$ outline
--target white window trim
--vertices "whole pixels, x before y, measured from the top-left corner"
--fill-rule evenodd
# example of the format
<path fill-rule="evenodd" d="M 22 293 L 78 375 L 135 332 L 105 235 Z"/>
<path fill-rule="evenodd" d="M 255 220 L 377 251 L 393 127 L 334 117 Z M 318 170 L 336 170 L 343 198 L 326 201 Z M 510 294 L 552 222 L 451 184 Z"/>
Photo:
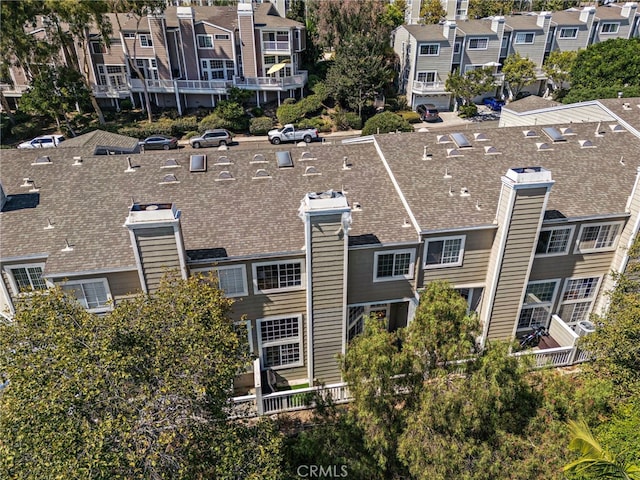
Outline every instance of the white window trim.
<path fill-rule="evenodd" d="M 425 239 L 424 250 L 424 262 L 423 260 L 424 269 L 437 269 L 442 268 L 457 267 L 462 266 L 464 257 L 466 238 L 465 234 L 460 236 L 436 237 Z M 456 239 L 461 239 L 461 242 L 458 261 L 454 263 L 438 264 L 428 265 L 427 260 L 428 246 L 430 242 L 452 240 Z"/>
<path fill-rule="evenodd" d="M 578 36 L 579 29 L 576 27 L 568 27 L 564 28 L 561 28 L 559 33 L 558 38 L 564 40 L 572 39 L 576 39 Z M 565 31 L 574 31 L 575 33 L 571 36 L 563 36 L 563 32 L 567 32 Z"/>
<path fill-rule="evenodd" d="M 141 47 L 144 48 L 153 48 L 153 39 L 151 34 L 143 33 L 139 33 L 138 35 L 138 39 Z M 143 36 L 147 41 L 147 45 L 144 45 L 142 40 Z"/>
<path fill-rule="evenodd" d="M 484 68 L 484 65 L 480 64 L 466 64 L 464 67 L 464 72 L 465 74 L 471 71 L 478 69 Z"/>
<path fill-rule="evenodd" d="M 548 279 L 532 281 L 528 282 L 525 291 L 525 296 L 522 300 L 521 305 L 521 311 L 525 309 L 540 308 L 548 307 L 548 315 L 544 325 L 546 328 L 553 313 L 553 307 L 556 302 L 559 290 L 559 286 L 561 281 L 560 277 L 553 279 Z M 554 288 L 551 300 L 549 301 L 538 303 L 526 303 L 526 291 L 529 285 L 536 284 L 542 284 L 545 283 L 554 283 Z M 521 328 L 519 325 L 520 315 L 518 315 L 516 330 L 522 331 L 530 329 L 530 327 Z"/>
<path fill-rule="evenodd" d="M 487 50 L 489 46 L 489 38 L 487 37 L 477 37 L 473 38 L 469 38 L 467 45 L 467 50 Z M 471 40 L 475 40 L 478 41 L 482 40 L 486 41 L 486 45 L 485 46 L 481 48 L 475 47 L 471 47 Z"/>
<path fill-rule="evenodd" d="M 454 54 L 460 54 L 462 50 L 462 42 L 457 41 L 457 42 L 454 43 Z"/>
<path fill-rule="evenodd" d="M 514 36 L 514 44 L 520 45 L 527 44 L 525 45 L 530 45 L 535 43 L 535 32 L 516 32 Z M 526 41 L 526 37 L 529 35 L 532 35 L 532 39 L 530 42 Z M 520 36 L 524 36 L 524 41 L 519 41 L 518 38 Z"/>
<path fill-rule="evenodd" d="M 28 295 L 33 292 L 21 292 L 19 288 L 16 280 L 14 276 L 13 270 L 23 268 L 27 268 L 40 267 L 44 273 L 45 263 L 26 263 L 24 264 L 19 264 L 5 265 L 4 270 L 7 275 L 14 296 L 24 295 Z M 47 284 L 47 288 L 51 288 L 51 282 L 45 279 L 45 283 Z M 35 291 L 41 291 L 39 290 L 32 290 Z"/>
<path fill-rule="evenodd" d="M 304 354 L 305 356 L 303 341 L 304 336 L 302 329 L 302 314 L 294 314 L 292 315 L 284 315 L 265 317 L 256 320 L 258 350 L 259 354 L 261 369 L 265 370 L 269 369 L 276 370 L 292 368 L 302 366 L 304 365 Z M 274 341 L 262 342 L 262 323 L 266 321 L 282 319 L 291 318 L 297 319 L 298 325 L 298 337 L 289 337 Z M 267 366 L 263 351 L 264 347 L 280 345 L 292 344 L 295 343 L 299 343 L 300 360 L 297 362 L 284 365 L 272 366 Z"/>
<path fill-rule="evenodd" d="M 347 339 L 348 342 L 360 334 L 364 331 L 364 319 L 369 316 L 375 311 L 385 310 L 385 325 L 387 329 L 388 327 L 391 307 L 391 303 L 369 303 L 365 304 L 355 304 L 347 306 L 347 320 L 346 318 L 347 325 L 346 332 L 348 338 L 350 331 L 356 324 L 361 324 L 361 333 L 356 334 L 350 338 Z M 349 312 L 351 308 L 357 308 L 362 306 L 363 310 L 361 315 L 353 319 L 349 319 Z"/>
<path fill-rule="evenodd" d="M 261 294 L 282 292 L 304 290 L 305 288 L 305 266 L 303 260 L 281 260 L 282 261 L 252 263 L 252 268 L 254 292 L 255 295 Z M 257 266 L 288 264 L 290 263 L 298 263 L 300 266 L 300 285 L 296 286 L 263 290 L 259 289 L 258 285 Z"/>
<path fill-rule="evenodd" d="M 214 47 L 214 40 L 213 35 L 209 34 L 198 34 L 197 37 L 197 48 L 200 49 L 213 49 Z M 201 39 L 205 39 L 207 38 L 210 40 L 211 46 L 201 46 L 200 41 Z"/>
<path fill-rule="evenodd" d="M 625 222 L 619 221 L 614 222 L 592 223 L 586 223 L 581 225 L 577 236 L 575 240 L 574 254 L 579 254 L 601 252 L 612 251 L 616 249 L 621 234 L 623 229 L 623 223 Z M 618 225 L 618 230 L 612 243 L 609 247 L 596 248 L 592 248 L 581 250 L 580 247 L 581 239 L 585 228 L 598 226 L 599 227 L 607 226 L 608 225 L 613 226 Z"/>
<path fill-rule="evenodd" d="M 560 297 L 560 300 L 558 308 L 559 317 L 563 310 L 562 306 L 565 305 L 583 303 L 590 303 L 586 316 L 589 317 L 593 309 L 599 290 L 602 280 L 602 276 L 595 275 L 593 276 L 586 276 L 566 278 Z M 590 278 L 595 278 L 596 282 L 591 296 L 577 299 L 563 300 L 569 284 L 573 280 L 580 280 L 587 279 Z M 573 325 L 577 323 L 561 317 L 563 321 L 569 325 Z"/>
<path fill-rule="evenodd" d="M 437 81 L 437 71 L 430 71 L 422 70 L 416 72 L 416 79 L 418 79 L 420 75 L 421 74 L 425 74 L 425 78 L 429 76 L 429 74 L 433 74 L 433 80 L 416 80 L 416 81 L 424 83 L 436 83 Z"/>
<path fill-rule="evenodd" d="M 191 272 L 194 273 L 205 273 L 214 272 L 216 273 L 222 270 L 241 269 L 242 280 L 243 284 L 243 289 L 241 293 L 228 294 L 221 288 L 218 282 L 218 288 L 224 292 L 226 298 L 232 298 L 245 296 L 249 295 L 248 289 L 248 285 L 246 271 L 246 267 L 243 263 L 242 265 L 230 265 L 211 267 L 192 269 Z"/>
<path fill-rule="evenodd" d="M 108 282 L 106 278 L 86 278 L 88 279 L 76 280 L 68 281 L 59 283 L 60 287 L 65 287 L 69 286 L 80 285 L 90 283 L 97 283 L 102 282 L 104 286 L 107 297 L 107 304 L 96 308 L 86 308 L 87 312 L 98 313 L 102 313 L 113 310 L 113 299 L 110 290 Z"/>
<path fill-rule="evenodd" d="M 414 275 L 415 249 L 404 249 L 400 250 L 395 250 L 379 251 L 374 253 L 373 283 L 409 279 L 413 279 Z M 378 264 L 378 260 L 381 255 L 394 255 L 394 264 L 395 262 L 395 255 L 400 254 L 410 253 L 409 266 L 409 274 L 395 275 L 388 277 L 377 277 Z"/>
<path fill-rule="evenodd" d="M 570 226 L 566 226 L 548 227 L 541 228 L 540 233 L 547 231 L 559 230 L 563 230 L 568 229 L 570 230 L 568 240 L 567 238 L 567 243 L 563 252 L 541 253 L 536 253 L 534 257 L 549 257 L 567 255 L 569 252 L 572 242 L 575 229 L 575 224 Z M 537 250 L 537 243 L 536 248 Z"/>
<path fill-rule="evenodd" d="M 419 45 L 418 51 L 418 55 L 421 56 L 439 56 L 440 54 L 440 44 L 436 43 L 424 43 Z M 433 47 L 434 45 L 437 49 L 437 53 L 422 53 L 422 47 Z"/>
<path fill-rule="evenodd" d="M 602 22 L 601 25 L 600 29 L 600 33 L 606 35 L 613 35 L 618 34 L 620 27 L 620 23 L 618 22 Z M 615 26 L 615 30 L 609 31 L 604 31 L 604 26 Z"/>

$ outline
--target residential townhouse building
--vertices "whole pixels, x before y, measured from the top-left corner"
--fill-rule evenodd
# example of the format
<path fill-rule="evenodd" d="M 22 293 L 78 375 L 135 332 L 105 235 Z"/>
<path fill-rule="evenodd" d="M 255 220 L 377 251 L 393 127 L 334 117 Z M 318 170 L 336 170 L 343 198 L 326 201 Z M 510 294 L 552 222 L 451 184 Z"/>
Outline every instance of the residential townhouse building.
<path fill-rule="evenodd" d="M 553 348 L 538 352 L 541 363 L 567 364 L 577 360 L 576 341 L 591 313 L 606 311 L 606 290 L 613 286 L 608 273 L 625 269 L 628 248 L 640 226 L 640 124 L 624 118 L 627 103 L 640 112 L 640 99 L 607 100 L 612 121 L 565 123 L 485 129 L 477 125 L 445 131 L 377 135 L 339 143 L 314 143 L 302 146 L 262 146 L 251 149 L 153 152 L 127 155 L 96 156 L 86 142 L 71 140 L 45 152 L 6 149 L 0 158 L 1 201 L 0 228 L 0 297 L 9 317 L 22 290 L 43 289 L 58 283 L 93 313 L 105 312 L 135 293 L 154 291 L 165 273 L 185 277 L 200 272 L 216 272 L 220 287 L 234 300 L 233 320 L 248 322 L 249 341 L 257 358 L 252 369 L 237 377 L 235 389 L 252 399 L 268 385 L 341 384 L 337 355 L 346 352 L 349 340 L 361 332 L 366 314 L 385 318 L 390 331 L 410 324 L 422 289 L 434 280 L 447 280 L 467 299 L 470 312 L 476 312 L 483 326 L 478 342 L 510 339 L 542 324 L 550 329 Z M 264 407 L 266 413 L 282 407 Z"/>
<path fill-rule="evenodd" d="M 104 44 L 96 30 L 91 31 L 88 51 L 77 49 L 78 63 L 83 66 L 86 57 L 90 67 L 90 83 L 96 97 L 102 105 L 118 108 L 122 99 L 129 99 L 136 106 L 145 108 L 144 91 L 149 92 L 152 105 L 162 108 L 176 108 L 180 114 L 191 108 L 210 108 L 226 97 L 232 87 L 255 92 L 256 105 L 273 100 L 280 102 L 286 98 L 302 96 L 308 73 L 300 68 L 301 52 L 306 49 L 305 25 L 280 16 L 274 4 L 248 2 L 229 7 L 213 6 L 168 6 L 163 13 L 139 18 L 124 14 L 108 14 L 113 29 L 108 46 Z M 27 75 L 18 68 L 12 68 L 11 75 L 13 85 L 0 85 L 6 97 L 18 99 L 27 88 Z M 42 29 L 30 33 L 38 34 Z"/>
<path fill-rule="evenodd" d="M 447 21 L 440 25 L 403 25 L 394 30 L 392 37 L 392 45 L 399 58 L 399 92 L 406 94 L 408 103 L 413 109 L 420 104 L 431 103 L 442 109 L 450 109 L 452 100 L 445 88 L 446 79 L 454 71 L 465 72 L 475 68 L 484 67 L 494 67 L 496 90 L 485 95 L 503 95 L 504 77 L 499 71 L 506 58 L 515 53 L 534 61 L 537 81 L 526 89 L 529 93 L 543 94 L 547 87 L 547 79 L 542 67 L 547 56 L 553 51 L 575 51 L 612 38 L 634 38 L 640 36 L 640 13 L 635 2 L 597 7 L 589 6 L 581 9 L 502 16 L 476 20 Z"/>

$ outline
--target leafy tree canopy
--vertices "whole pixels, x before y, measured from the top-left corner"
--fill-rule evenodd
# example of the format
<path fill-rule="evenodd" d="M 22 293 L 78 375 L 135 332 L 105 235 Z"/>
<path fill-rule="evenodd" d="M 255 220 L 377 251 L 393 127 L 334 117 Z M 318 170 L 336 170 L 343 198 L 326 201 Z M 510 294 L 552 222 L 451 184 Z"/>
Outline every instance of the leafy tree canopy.
<path fill-rule="evenodd" d="M 570 72 L 570 76 L 572 88 L 577 87 L 596 89 L 602 87 L 612 87 L 620 89 L 621 87 L 640 86 L 640 38 L 624 39 L 620 38 L 594 44 L 578 52 L 577 56 Z"/>
<path fill-rule="evenodd" d="M 507 57 L 502 68 L 502 73 L 504 73 L 506 83 L 510 92 L 510 97 L 514 98 L 521 92 L 523 88 L 535 82 L 536 78 L 535 63 L 529 59 L 521 56 L 518 52 Z"/>
<path fill-rule="evenodd" d="M 426 0 L 421 4 L 420 14 L 421 22 L 425 24 L 438 24 L 442 19 L 446 17 L 446 11 L 442 5 L 442 2 L 439 0 Z"/>
<path fill-rule="evenodd" d="M 473 98 L 492 89 L 494 84 L 493 69 L 491 66 L 478 69 L 471 70 L 461 75 L 457 69 L 448 76 L 445 83 L 445 87 L 447 91 L 451 92 L 454 97 L 462 99 L 463 105 L 472 104 Z"/>
<path fill-rule="evenodd" d="M 362 130 L 362 135 L 370 135 L 380 133 L 386 133 L 399 131 L 402 132 L 411 132 L 415 130 L 409 122 L 398 115 L 392 112 L 385 111 L 377 114 L 367 120 Z"/>

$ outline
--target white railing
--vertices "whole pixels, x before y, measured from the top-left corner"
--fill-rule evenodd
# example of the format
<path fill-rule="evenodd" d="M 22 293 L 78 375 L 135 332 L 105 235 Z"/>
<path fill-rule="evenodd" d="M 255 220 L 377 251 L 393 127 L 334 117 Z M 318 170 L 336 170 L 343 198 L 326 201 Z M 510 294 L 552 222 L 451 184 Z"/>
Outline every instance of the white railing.
<path fill-rule="evenodd" d="M 177 80 L 176 82 L 179 92 L 189 91 L 207 93 L 214 91 L 217 93 L 221 92 L 226 92 L 227 88 L 232 85 L 232 81 L 222 80 L 201 81 L 193 80 Z"/>
<path fill-rule="evenodd" d="M 414 93 L 420 93 L 430 91 L 444 91 L 445 87 L 445 83 L 440 81 L 431 82 L 413 81 L 413 85 L 412 89 Z"/>
<path fill-rule="evenodd" d="M 573 364 L 580 363 L 582 363 L 591 359 L 591 355 L 589 352 L 582 350 L 578 348 L 574 359 Z"/>
<path fill-rule="evenodd" d="M 257 90 L 272 90 L 285 89 L 288 87 L 300 88 L 306 84 L 308 75 L 306 71 L 302 71 L 298 74 L 286 77 L 254 77 L 234 76 L 233 81 L 234 85 L 241 88 Z"/>
<path fill-rule="evenodd" d="M 12 95 L 21 95 L 27 91 L 30 85 L 16 85 L 6 84 L 2 83 L 4 84 L 0 84 L 0 90 L 2 90 L 4 94 L 8 96 Z"/>
<path fill-rule="evenodd" d="M 108 85 L 92 85 L 92 90 L 96 96 L 117 97 L 124 95 L 128 95 L 132 89 L 127 85 L 116 86 Z"/>
<path fill-rule="evenodd" d="M 536 368 L 553 367 L 557 367 L 569 365 L 572 363 L 572 358 L 576 352 L 576 347 L 558 347 L 555 348 L 517 352 L 514 355 L 518 357 L 523 356 L 533 356 L 534 366 Z"/>
<path fill-rule="evenodd" d="M 256 416 L 258 412 L 256 400 L 256 395 L 244 395 L 246 396 L 232 397 L 231 402 L 229 418 L 243 418 Z"/>
<path fill-rule="evenodd" d="M 289 51 L 290 49 L 289 41 L 263 41 L 263 47 L 265 51 L 277 51 L 281 52 L 285 51 Z"/>

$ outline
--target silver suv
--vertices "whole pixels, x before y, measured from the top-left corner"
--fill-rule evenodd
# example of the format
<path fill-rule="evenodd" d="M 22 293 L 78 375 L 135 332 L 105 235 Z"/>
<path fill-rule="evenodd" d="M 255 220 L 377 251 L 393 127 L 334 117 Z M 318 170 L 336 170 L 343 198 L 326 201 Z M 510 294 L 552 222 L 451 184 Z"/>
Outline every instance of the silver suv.
<path fill-rule="evenodd" d="M 232 143 L 233 135 L 227 129 L 215 129 L 211 130 L 207 130 L 203 135 L 197 137 L 193 137 L 189 140 L 190 144 L 193 148 L 208 147 L 215 146 L 228 145 Z"/>

